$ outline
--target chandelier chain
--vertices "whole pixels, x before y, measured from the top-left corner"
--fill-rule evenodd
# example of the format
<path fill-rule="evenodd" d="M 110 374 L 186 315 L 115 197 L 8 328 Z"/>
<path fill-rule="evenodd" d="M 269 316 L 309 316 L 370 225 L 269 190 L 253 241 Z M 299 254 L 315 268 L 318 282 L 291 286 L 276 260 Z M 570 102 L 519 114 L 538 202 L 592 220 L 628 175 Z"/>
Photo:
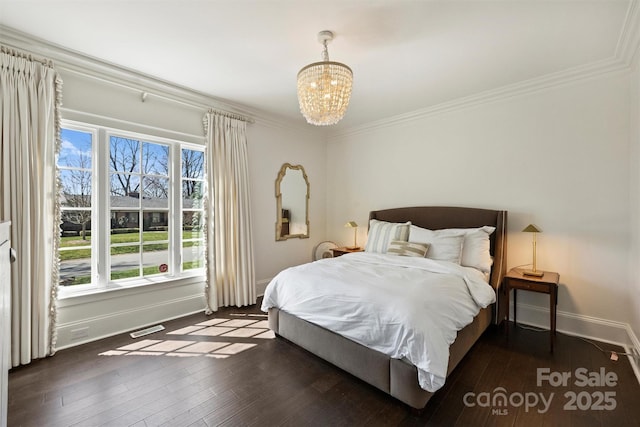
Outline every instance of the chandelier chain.
<path fill-rule="evenodd" d="M 322 57 L 323 61 L 328 62 L 329 60 L 328 50 L 327 45 L 327 40 L 324 40 L 323 43 L 323 48 Z"/>

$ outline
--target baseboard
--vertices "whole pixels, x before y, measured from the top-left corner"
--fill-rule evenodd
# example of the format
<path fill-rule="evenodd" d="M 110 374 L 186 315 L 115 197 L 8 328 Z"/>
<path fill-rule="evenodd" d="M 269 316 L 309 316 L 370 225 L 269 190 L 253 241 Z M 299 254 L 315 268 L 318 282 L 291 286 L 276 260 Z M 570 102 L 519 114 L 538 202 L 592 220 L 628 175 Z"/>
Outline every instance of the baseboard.
<path fill-rule="evenodd" d="M 628 324 L 620 322 L 612 321 L 558 310 L 556 315 L 558 332 L 622 346 L 626 346 L 632 344 L 628 332 Z M 549 308 L 525 304 L 517 304 L 518 322 L 537 327 L 549 329 Z M 510 308 L 512 314 L 512 305 Z"/>
<path fill-rule="evenodd" d="M 627 353 L 633 353 L 633 349 L 635 349 L 635 354 L 640 355 L 640 341 L 629 324 L 628 326 L 627 324 L 628 334 L 632 343 L 632 344 L 624 348 Z M 640 382 L 640 357 L 636 358 L 632 356 L 628 356 L 630 363 L 638 381 Z"/>
<path fill-rule="evenodd" d="M 632 347 L 640 354 L 640 341 L 628 323 L 614 321 L 562 311 L 556 311 L 557 331 L 565 334 L 622 346 L 626 353 L 632 353 Z M 549 308 L 523 304 L 517 304 L 518 322 L 536 327 L 549 329 Z M 637 379 L 640 384 L 640 362 L 629 355 L 628 357 Z M 513 304 L 511 302 L 510 313 L 512 313 Z"/>
<path fill-rule="evenodd" d="M 58 338 L 56 349 L 61 350 L 116 335 L 147 327 L 158 323 L 204 311 L 204 297 L 200 295 L 190 295 L 186 297 L 168 300 L 131 309 L 119 311 L 83 319 L 77 322 L 59 323 L 57 329 Z"/>

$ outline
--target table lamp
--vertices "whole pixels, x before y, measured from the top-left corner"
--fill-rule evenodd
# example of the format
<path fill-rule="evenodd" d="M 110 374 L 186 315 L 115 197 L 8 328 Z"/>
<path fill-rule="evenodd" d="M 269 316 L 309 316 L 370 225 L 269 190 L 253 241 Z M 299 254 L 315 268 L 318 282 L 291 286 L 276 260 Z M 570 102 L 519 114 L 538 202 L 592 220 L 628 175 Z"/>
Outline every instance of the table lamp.
<path fill-rule="evenodd" d="M 349 249 L 353 249 L 351 250 L 360 249 L 357 245 L 357 230 L 358 226 L 356 222 L 354 221 L 350 221 L 345 224 L 345 227 L 354 229 L 354 245 L 351 247 L 346 248 Z"/>
<path fill-rule="evenodd" d="M 532 270 L 523 270 L 523 274 L 527 276 L 542 277 L 545 273 L 542 271 L 538 271 L 536 267 L 536 234 L 542 231 L 538 227 L 533 224 L 530 224 L 521 231 L 533 233 L 533 265 Z"/>

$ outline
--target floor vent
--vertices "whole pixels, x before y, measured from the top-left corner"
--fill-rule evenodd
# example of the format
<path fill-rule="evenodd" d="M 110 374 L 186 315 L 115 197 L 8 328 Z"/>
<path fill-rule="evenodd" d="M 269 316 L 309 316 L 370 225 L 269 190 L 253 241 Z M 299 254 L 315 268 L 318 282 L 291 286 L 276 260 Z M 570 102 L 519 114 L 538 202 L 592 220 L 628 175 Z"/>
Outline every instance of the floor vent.
<path fill-rule="evenodd" d="M 164 330 L 164 326 L 160 325 L 157 325 L 137 331 L 130 333 L 131 338 L 136 338 L 147 335 Z"/>

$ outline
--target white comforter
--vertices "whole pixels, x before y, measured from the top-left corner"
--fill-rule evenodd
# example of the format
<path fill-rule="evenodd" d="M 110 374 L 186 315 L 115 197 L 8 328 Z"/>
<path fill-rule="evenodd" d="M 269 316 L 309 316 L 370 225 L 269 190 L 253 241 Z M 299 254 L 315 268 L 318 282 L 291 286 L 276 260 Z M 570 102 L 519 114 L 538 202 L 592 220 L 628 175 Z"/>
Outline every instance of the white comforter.
<path fill-rule="evenodd" d="M 321 260 L 287 269 L 279 273 L 267 286 L 262 305 L 263 312 L 275 307 L 397 359 L 405 358 L 417 367 L 419 384 L 423 389 L 432 392 L 443 386 L 446 377 L 450 345 L 454 342 L 458 331 L 471 322 L 481 308 L 495 302 L 495 292 L 484 280 L 482 273 L 477 270 L 446 262 L 429 259 L 366 253 L 354 253 L 335 258 Z"/>

